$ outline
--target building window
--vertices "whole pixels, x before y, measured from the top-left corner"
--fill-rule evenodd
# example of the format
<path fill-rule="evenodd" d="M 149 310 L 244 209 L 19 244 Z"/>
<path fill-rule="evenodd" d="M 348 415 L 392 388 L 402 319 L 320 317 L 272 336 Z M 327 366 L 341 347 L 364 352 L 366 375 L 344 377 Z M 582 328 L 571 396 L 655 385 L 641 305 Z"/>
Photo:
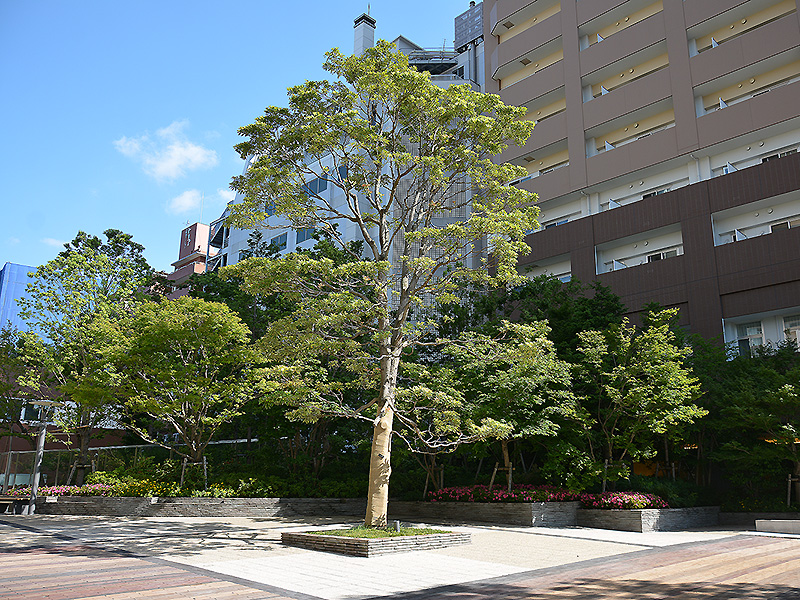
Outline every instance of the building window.
<path fill-rule="evenodd" d="M 276 210 L 274 202 L 270 201 L 265 204 L 265 211 L 267 215 L 268 216 L 272 216 L 275 214 Z"/>
<path fill-rule="evenodd" d="M 642 195 L 642 199 L 644 199 L 652 197 L 666 193 L 670 191 L 672 189 L 669 187 L 666 188 L 650 192 Z"/>
<path fill-rule="evenodd" d="M 296 239 L 296 243 L 299 244 L 307 240 L 312 239 L 316 229 L 312 227 L 310 228 L 301 229 L 297 230 Z"/>
<path fill-rule="evenodd" d="M 303 189 L 306 194 L 310 196 L 316 195 L 323 191 L 327 189 L 327 179 L 316 178 L 304 184 Z"/>
<path fill-rule="evenodd" d="M 647 258 L 647 262 L 649 263 L 669 258 L 678 256 L 678 249 L 670 249 L 672 250 L 667 250 L 648 255 Z"/>
<path fill-rule="evenodd" d="M 792 218 L 792 219 L 775 223 L 770 226 L 770 233 L 780 230 L 792 228 L 796 228 L 800 227 L 800 219 L 796 218 Z"/>
<path fill-rule="evenodd" d="M 281 251 L 287 248 L 288 233 L 284 233 L 272 238 L 270 241 L 270 245 L 276 247 L 277 251 Z"/>
<path fill-rule="evenodd" d="M 543 229 L 548 229 L 565 224 L 569 222 L 569 218 L 565 219 L 553 221 L 544 225 L 543 224 Z"/>
<path fill-rule="evenodd" d="M 761 162 L 763 163 L 769 161 L 774 160 L 797 153 L 797 149 L 792 149 L 787 151 L 777 153 L 762 158 Z"/>
<path fill-rule="evenodd" d="M 755 347 L 763 345 L 763 335 L 761 322 L 752 322 L 748 323 L 737 325 L 737 339 L 739 354 L 742 356 L 750 356 L 752 351 Z"/>
<path fill-rule="evenodd" d="M 800 314 L 784 317 L 784 332 L 786 341 L 793 341 L 795 345 L 800 347 Z"/>

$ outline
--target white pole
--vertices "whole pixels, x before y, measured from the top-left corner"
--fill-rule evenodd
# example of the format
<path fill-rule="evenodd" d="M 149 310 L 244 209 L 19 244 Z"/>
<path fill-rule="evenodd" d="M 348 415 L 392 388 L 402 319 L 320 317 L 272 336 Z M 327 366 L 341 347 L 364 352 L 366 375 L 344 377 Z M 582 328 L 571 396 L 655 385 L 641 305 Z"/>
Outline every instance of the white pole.
<path fill-rule="evenodd" d="M 37 441 L 37 450 L 34 468 L 34 476 L 31 491 L 31 495 L 27 512 L 26 514 L 31 515 L 35 513 L 35 507 L 37 495 L 41 472 L 41 468 L 43 457 L 46 433 L 46 422 L 43 418 L 41 425 Z"/>

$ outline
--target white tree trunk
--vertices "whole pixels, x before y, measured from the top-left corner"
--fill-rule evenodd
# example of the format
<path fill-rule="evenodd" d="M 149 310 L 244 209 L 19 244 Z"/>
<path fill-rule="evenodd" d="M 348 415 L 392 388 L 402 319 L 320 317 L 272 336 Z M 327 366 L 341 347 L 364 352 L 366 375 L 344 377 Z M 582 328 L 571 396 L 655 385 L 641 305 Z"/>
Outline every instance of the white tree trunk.
<path fill-rule="evenodd" d="M 391 442 L 394 412 L 393 407 L 399 363 L 399 353 L 389 351 L 384 357 L 381 372 L 381 399 L 374 427 L 370 461 L 369 483 L 365 521 L 365 527 L 384 527 L 387 523 L 389 488 L 389 481 L 391 473 Z"/>

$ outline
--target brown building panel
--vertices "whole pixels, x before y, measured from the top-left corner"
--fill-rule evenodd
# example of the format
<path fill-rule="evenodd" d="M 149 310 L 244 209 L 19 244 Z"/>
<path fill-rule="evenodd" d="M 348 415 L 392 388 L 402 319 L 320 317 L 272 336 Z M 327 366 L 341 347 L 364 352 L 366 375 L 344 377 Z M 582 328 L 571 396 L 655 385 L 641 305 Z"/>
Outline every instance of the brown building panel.
<path fill-rule="evenodd" d="M 776 204 L 788 202 L 785 194 L 800 189 L 800 152 L 719 176 L 721 156 L 765 157 L 764 142 L 800 129 L 800 81 L 773 87 L 768 93 L 731 102 L 728 107 L 697 117 L 699 98 L 736 84 L 737 77 L 748 78 L 800 60 L 800 19 L 795 12 L 758 27 L 690 57 L 691 37 L 703 36 L 771 5 L 767 2 L 738 0 L 663 0 L 663 10 L 580 51 L 580 38 L 653 3 L 648 0 L 562 1 L 561 12 L 500 45 L 490 30 L 509 15 L 534 3 L 520 0 L 487 0 L 484 5 L 488 15 L 486 49 L 488 68 L 494 55 L 510 62 L 550 40 L 561 39 L 564 59 L 500 91 L 504 102 L 538 108 L 565 97 L 567 111 L 540 123 L 525 148 L 511 148 L 499 158 L 524 164 L 523 158 L 567 141 L 570 165 L 520 183 L 520 187 L 539 194 L 541 202 L 570 203 L 590 208 L 590 215 L 527 237 L 533 253 L 519 261 L 524 266 L 568 254 L 573 277 L 583 281 L 598 280 L 612 287 L 634 314 L 648 301 L 682 308 L 681 322 L 709 338 L 722 334 L 722 320 L 800 306 L 800 227 L 714 247 L 713 214 L 776 197 Z M 596 275 L 596 247 L 608 248 L 633 236 L 660 235 L 670 227 L 680 227 L 683 255 Z M 671 108 L 675 114 L 674 126 L 587 158 L 587 139 L 602 144 L 602 135 Z M 668 66 L 584 103 L 584 87 L 606 79 L 620 66 L 633 67 L 656 51 L 668 53 Z M 610 189 L 621 190 L 645 180 L 658 182 L 659 174 L 686 172 L 677 189 L 606 211 Z"/>

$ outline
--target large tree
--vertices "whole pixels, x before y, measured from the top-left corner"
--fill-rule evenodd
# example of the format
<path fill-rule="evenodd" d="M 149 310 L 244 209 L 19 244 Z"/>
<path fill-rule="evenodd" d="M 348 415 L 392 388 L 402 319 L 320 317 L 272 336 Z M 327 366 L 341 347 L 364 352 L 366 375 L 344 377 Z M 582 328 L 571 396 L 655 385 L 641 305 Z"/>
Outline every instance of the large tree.
<path fill-rule="evenodd" d="M 136 300 L 141 286 L 150 274 L 150 269 L 142 255 L 142 246 L 132 241 L 131 236 L 116 230 L 106 230 L 106 243 L 95 237 L 80 231 L 73 241 L 65 245 L 65 250 L 49 262 L 37 268 L 27 288 L 27 297 L 20 300 L 21 315 L 33 333 L 25 334 L 27 360 L 37 369 L 28 369 L 24 383 L 31 389 L 55 388 L 61 401 L 53 416 L 63 432 L 77 436 L 79 452 L 79 465 L 87 464 L 89 444 L 93 430 L 100 425 L 113 423 L 113 395 L 109 388 L 108 374 L 102 351 L 109 340 L 98 332 L 93 325 L 98 318 L 113 319 L 120 315 L 125 306 Z M 84 468 L 80 467 L 77 472 L 79 484 L 83 479 Z"/>
<path fill-rule="evenodd" d="M 523 241 L 526 233 L 537 226 L 533 194 L 507 184 L 526 173 L 522 168 L 490 161 L 510 141 L 521 145 L 532 131 L 533 121 L 520 120 L 526 109 L 506 106 L 495 95 L 474 93 L 468 86 L 437 87 L 426 74 L 409 67 L 407 58 L 383 40 L 360 56 L 345 57 L 336 49 L 327 54 L 324 67 L 336 80 L 309 82 L 289 89 L 288 108 L 269 107 L 254 123 L 239 130 L 247 140 L 236 147 L 242 157 L 254 156 L 250 169 L 232 184 L 246 199 L 232 208 L 229 224 L 244 228 L 270 223 L 273 214 L 298 228 L 318 227 L 344 248 L 346 232 L 356 230 L 365 243 L 367 262 L 353 253 L 351 263 L 339 265 L 328 259 L 294 254 L 279 260 L 251 258 L 228 269 L 243 280 L 245 288 L 260 295 L 281 292 L 299 302 L 294 314 L 275 323 L 265 337 L 282 346 L 283 359 L 308 360 L 321 354 L 337 356 L 371 382 L 373 398 L 360 407 L 346 406 L 333 385 L 308 391 L 307 419 L 322 413 L 362 415 L 369 409 L 374 422 L 366 525 L 377 526 L 386 524 L 392 434 L 397 405 L 397 379 L 403 354 L 422 340 L 428 328 L 419 308 L 427 303 L 450 299 L 458 281 L 499 284 L 517 281 L 516 256 L 529 250 Z"/>

